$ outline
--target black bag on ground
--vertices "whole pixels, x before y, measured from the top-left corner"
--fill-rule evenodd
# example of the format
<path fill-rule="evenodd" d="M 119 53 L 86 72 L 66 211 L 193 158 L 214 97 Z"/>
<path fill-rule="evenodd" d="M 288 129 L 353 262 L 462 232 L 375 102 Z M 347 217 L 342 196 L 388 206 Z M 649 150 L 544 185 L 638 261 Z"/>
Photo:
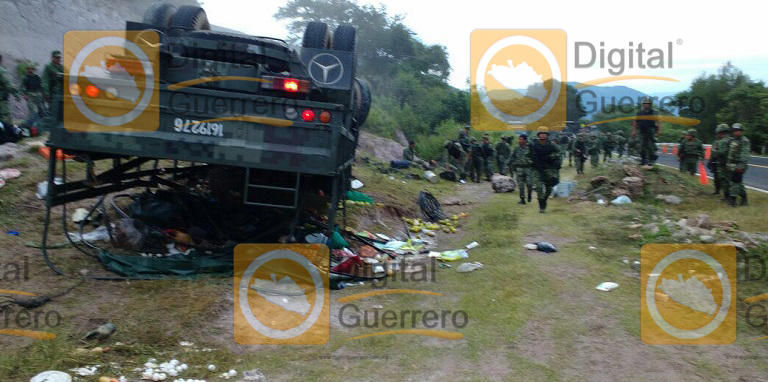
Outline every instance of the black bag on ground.
<path fill-rule="evenodd" d="M 393 160 L 389 163 L 392 168 L 402 169 L 406 169 L 410 167 L 411 163 L 410 161 L 406 160 Z"/>
<path fill-rule="evenodd" d="M 169 228 L 180 229 L 187 228 L 191 218 L 191 214 L 187 204 L 178 194 L 162 190 L 158 190 L 155 194 L 149 193 L 140 194 L 134 198 L 134 202 L 129 206 L 127 211 L 129 216 L 151 226 L 162 228 Z"/>
<path fill-rule="evenodd" d="M 455 172 L 451 171 L 444 171 L 439 174 L 439 177 L 445 180 L 456 182 L 457 180 L 457 178 Z"/>

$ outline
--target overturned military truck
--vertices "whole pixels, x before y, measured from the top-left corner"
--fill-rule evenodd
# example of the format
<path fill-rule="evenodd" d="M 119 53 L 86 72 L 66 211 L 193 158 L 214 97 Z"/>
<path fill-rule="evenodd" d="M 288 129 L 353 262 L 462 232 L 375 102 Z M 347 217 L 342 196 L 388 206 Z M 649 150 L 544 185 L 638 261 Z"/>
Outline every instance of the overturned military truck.
<path fill-rule="evenodd" d="M 49 257 L 46 249 L 52 207 L 64 205 L 64 232 L 82 252 L 98 256 L 106 269 L 125 276 L 140 278 L 167 274 L 184 275 L 199 272 L 231 274 L 231 251 L 236 243 L 281 240 L 301 240 L 309 227 L 318 228 L 327 235 L 334 231 L 337 212 L 350 186 L 350 175 L 360 128 L 368 114 L 372 96 L 366 82 L 356 77 L 356 28 L 341 24 L 333 31 L 323 22 L 308 23 L 298 52 L 281 39 L 212 31 L 205 11 L 199 7 L 156 4 L 146 11 L 143 22 L 127 22 L 126 30 L 157 32 L 159 55 L 158 97 L 159 127 L 156 131 L 131 130 L 106 132 L 86 126 L 73 129 L 65 124 L 66 109 L 86 102 L 106 107 L 129 88 L 84 86 L 81 78 L 64 78 L 64 92 L 55 100 L 49 141 L 50 155 L 46 200 L 47 209 L 43 239 L 43 256 L 54 271 L 64 273 Z M 132 249 L 134 256 L 118 255 L 92 242 L 83 232 L 86 223 L 99 220 L 113 246 Z M 90 199 L 96 200 L 80 224 L 80 234 L 67 232 L 66 204 Z M 144 70 L 135 58 L 107 57 L 104 69 Z M 85 173 L 80 179 L 67 179 L 67 158 L 84 163 Z M 172 254 L 150 261 L 150 256 L 167 245 Z M 130 110 L 109 110 L 117 116 Z"/>

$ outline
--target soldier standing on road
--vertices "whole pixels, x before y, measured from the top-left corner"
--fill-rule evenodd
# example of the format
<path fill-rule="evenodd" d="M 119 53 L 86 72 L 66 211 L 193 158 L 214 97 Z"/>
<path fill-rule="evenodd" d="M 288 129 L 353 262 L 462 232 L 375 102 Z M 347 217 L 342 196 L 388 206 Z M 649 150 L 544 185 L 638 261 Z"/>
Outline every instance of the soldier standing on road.
<path fill-rule="evenodd" d="M 603 143 L 603 162 L 607 161 L 608 158 L 612 158 L 612 153 L 614 148 L 615 142 L 610 132 L 606 132 Z"/>
<path fill-rule="evenodd" d="M 518 144 L 514 149 L 510 157 L 510 161 L 511 173 L 515 176 L 515 180 L 519 188 L 520 198 L 520 202 L 517 204 L 526 205 L 525 199 L 526 189 L 528 194 L 527 198 L 528 202 L 531 202 L 532 196 L 532 186 L 531 172 L 532 160 L 530 156 L 530 147 L 528 144 L 528 136 L 525 134 L 520 134 L 518 138 Z"/>
<path fill-rule="evenodd" d="M 44 103 L 42 93 L 42 82 L 40 76 L 36 74 L 36 69 L 34 65 L 30 64 L 26 69 L 26 74 L 22 81 L 22 86 L 24 94 L 24 99 L 26 100 L 28 109 L 28 117 L 36 115 L 41 117 L 45 114 Z"/>
<path fill-rule="evenodd" d="M 597 135 L 593 134 L 590 134 L 589 139 L 586 144 L 587 151 L 586 153 L 590 156 L 591 168 L 597 168 L 599 164 L 600 154 L 600 143 L 597 138 Z"/>
<path fill-rule="evenodd" d="M 51 62 L 46 65 L 43 70 L 42 83 L 43 96 L 46 102 L 48 102 L 48 110 L 51 110 L 51 102 L 53 102 L 53 97 L 58 94 L 62 94 L 63 84 L 63 73 L 64 69 L 61 63 L 61 52 L 57 50 L 54 50 L 51 55 Z"/>
<path fill-rule="evenodd" d="M 572 151 L 575 158 L 577 174 L 584 174 L 584 164 L 586 160 L 587 150 L 587 142 L 584 141 L 584 134 L 579 132 L 577 139 L 574 141 Z"/>
<path fill-rule="evenodd" d="M 403 150 L 403 159 L 411 162 L 422 167 L 423 169 L 428 170 L 432 167 L 425 161 L 421 159 L 416 156 L 415 147 L 415 142 L 412 140 L 408 140 L 408 147 Z"/>
<path fill-rule="evenodd" d="M 12 122 L 10 109 L 8 101 L 9 101 L 9 95 L 14 95 L 18 102 L 19 99 L 18 90 L 12 85 L 5 69 L 1 65 L 0 67 L 0 122 L 6 123 L 10 124 Z M 0 56 L 0 65 L 2 64 L 2 56 Z"/>
<path fill-rule="evenodd" d="M 695 175 L 696 171 L 697 163 L 703 159 L 704 149 L 702 142 L 695 137 L 696 129 L 689 129 L 686 135 L 686 140 L 683 142 L 678 151 L 678 156 L 679 160 L 682 165 L 682 171 L 687 172 L 691 175 Z"/>
<path fill-rule="evenodd" d="M 507 135 L 502 135 L 500 141 L 496 144 L 495 149 L 495 154 L 498 173 L 502 175 L 506 175 L 508 171 L 507 166 L 511 154 L 511 150 Z"/>
<path fill-rule="evenodd" d="M 677 144 L 678 152 L 678 157 L 679 155 L 679 150 L 681 150 L 683 145 L 687 139 L 688 132 L 687 130 L 683 130 Z M 679 160 L 679 169 L 682 173 L 684 170 L 683 162 Z"/>
<path fill-rule="evenodd" d="M 533 187 L 536 192 L 539 203 L 539 212 L 544 213 L 546 209 L 548 197 L 550 196 L 553 187 L 559 183 L 559 172 L 561 165 L 561 158 L 560 149 L 558 145 L 554 144 L 548 140 L 549 129 L 543 126 L 538 128 L 537 133 L 537 138 L 531 146 L 530 153 L 530 157 L 533 163 L 532 175 L 533 183 Z"/>
<path fill-rule="evenodd" d="M 727 159 L 727 167 L 730 174 L 730 181 L 728 201 L 731 206 L 736 206 L 736 197 L 740 195 L 741 199 L 740 205 L 744 206 L 748 205 L 746 190 L 743 184 L 743 177 L 748 168 L 748 164 L 751 154 L 751 147 L 749 139 L 743 136 L 743 126 L 739 123 L 734 123 L 731 128 L 732 137 L 729 144 Z"/>
<path fill-rule="evenodd" d="M 494 156 L 494 149 L 490 141 L 490 135 L 486 133 L 483 135 L 481 148 L 481 161 L 486 177 L 486 181 L 491 181 L 492 172 L 491 168 L 491 164 L 493 160 Z"/>
<path fill-rule="evenodd" d="M 657 116 L 657 112 L 651 108 L 651 100 L 646 98 L 643 102 L 642 107 L 637 114 L 638 119 L 633 120 L 631 136 L 639 138 L 641 166 L 653 166 L 658 158 L 656 154 L 656 137 L 661 133 L 661 125 L 659 120 L 654 120 Z M 639 119 L 641 118 L 652 118 L 650 119 Z"/>
<path fill-rule="evenodd" d="M 443 158 L 445 165 L 445 170 L 454 172 L 459 177 L 460 181 L 465 182 L 466 175 L 464 171 L 465 163 L 467 159 L 467 155 L 460 143 L 448 140 L 444 144 Z"/>
<path fill-rule="evenodd" d="M 710 162 L 710 169 L 713 173 L 714 177 L 715 189 L 714 195 L 717 195 L 722 189 L 723 195 L 723 200 L 728 201 L 729 185 L 729 176 L 726 164 L 727 161 L 728 149 L 730 142 L 730 127 L 726 124 L 719 124 L 716 129 L 717 139 L 712 146 L 712 152 Z"/>

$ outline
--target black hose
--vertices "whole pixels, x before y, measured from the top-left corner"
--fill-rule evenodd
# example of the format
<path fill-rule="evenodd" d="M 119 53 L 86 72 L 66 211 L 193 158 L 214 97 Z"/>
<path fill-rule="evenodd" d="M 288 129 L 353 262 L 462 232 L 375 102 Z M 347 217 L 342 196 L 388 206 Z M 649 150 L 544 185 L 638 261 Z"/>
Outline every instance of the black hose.
<path fill-rule="evenodd" d="M 436 200 L 432 194 L 427 191 L 420 191 L 418 201 L 423 215 L 431 222 L 436 222 L 442 220 L 446 218 L 441 208 L 440 203 Z"/>

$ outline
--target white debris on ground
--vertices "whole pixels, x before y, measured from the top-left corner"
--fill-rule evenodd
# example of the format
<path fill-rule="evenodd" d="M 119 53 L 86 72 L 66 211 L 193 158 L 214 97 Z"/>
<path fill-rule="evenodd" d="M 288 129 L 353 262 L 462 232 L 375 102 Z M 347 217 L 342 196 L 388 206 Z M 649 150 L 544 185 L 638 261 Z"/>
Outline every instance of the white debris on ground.
<path fill-rule="evenodd" d="M 85 367 L 70 369 L 70 371 L 71 371 L 79 376 L 92 376 L 96 374 L 100 365 L 96 365 L 89 367 Z"/>

